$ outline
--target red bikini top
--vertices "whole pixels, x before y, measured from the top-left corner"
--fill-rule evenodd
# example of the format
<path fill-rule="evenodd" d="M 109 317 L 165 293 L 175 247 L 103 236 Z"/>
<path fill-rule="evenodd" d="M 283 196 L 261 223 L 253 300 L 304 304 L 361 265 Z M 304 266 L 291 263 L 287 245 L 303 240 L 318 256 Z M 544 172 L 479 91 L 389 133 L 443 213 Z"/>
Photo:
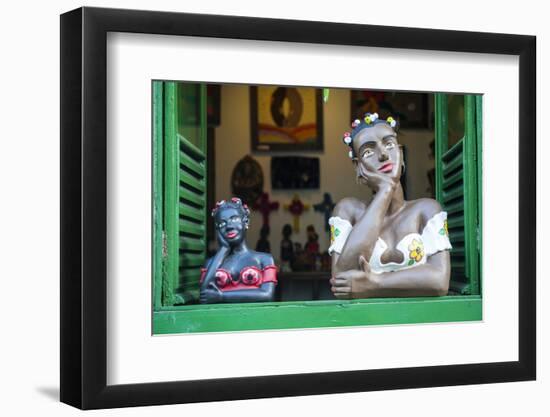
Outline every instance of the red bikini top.
<path fill-rule="evenodd" d="M 268 282 L 272 282 L 277 283 L 277 267 L 274 265 L 269 265 L 261 269 L 254 266 L 248 266 L 242 269 L 237 280 L 233 280 L 231 273 L 224 269 L 217 269 L 215 275 L 217 287 L 222 291 L 248 290 L 255 288 L 260 288 L 261 284 Z M 201 268 L 201 273 L 200 282 L 202 283 L 206 274 L 207 268 Z"/>

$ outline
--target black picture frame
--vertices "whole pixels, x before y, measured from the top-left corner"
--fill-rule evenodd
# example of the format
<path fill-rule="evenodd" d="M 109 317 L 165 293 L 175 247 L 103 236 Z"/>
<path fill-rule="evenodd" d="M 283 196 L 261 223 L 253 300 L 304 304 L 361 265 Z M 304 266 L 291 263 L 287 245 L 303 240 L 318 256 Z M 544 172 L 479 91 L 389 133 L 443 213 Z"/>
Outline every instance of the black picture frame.
<path fill-rule="evenodd" d="M 242 17 L 94 8 L 81 8 L 61 15 L 61 284 L 60 288 L 61 304 L 61 401 L 79 408 L 86 409 L 337 393 L 532 380 L 536 378 L 536 128 L 536 38 L 532 36 L 395 27 Z M 107 188 L 106 35 L 110 31 L 121 32 L 295 42 L 515 55 L 519 57 L 519 190 L 519 347 L 518 361 L 284 375 L 120 385 L 107 385 L 107 316 L 106 312 L 107 286 Z"/>
<path fill-rule="evenodd" d="M 293 152 L 316 151 L 323 151 L 324 147 L 324 139 L 323 106 L 322 89 L 319 88 L 315 89 L 315 104 L 316 126 L 316 137 L 313 143 L 294 144 L 290 143 L 279 143 L 265 144 L 260 141 L 260 132 L 258 120 L 258 88 L 263 86 L 249 86 L 250 113 L 251 151 L 260 153 L 265 152 Z"/>

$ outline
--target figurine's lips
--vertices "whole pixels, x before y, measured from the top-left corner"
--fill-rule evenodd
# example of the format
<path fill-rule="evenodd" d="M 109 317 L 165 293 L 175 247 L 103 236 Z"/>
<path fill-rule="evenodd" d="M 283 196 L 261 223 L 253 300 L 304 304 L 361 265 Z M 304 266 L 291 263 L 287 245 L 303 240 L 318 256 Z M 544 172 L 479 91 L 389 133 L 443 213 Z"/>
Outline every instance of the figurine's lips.
<path fill-rule="evenodd" d="M 393 169 L 393 163 L 389 162 L 381 166 L 378 170 L 385 173 L 387 172 L 391 172 Z"/>
<path fill-rule="evenodd" d="M 233 238 L 237 236 L 239 234 L 235 231 L 231 231 L 226 234 L 227 239 L 228 238 Z"/>

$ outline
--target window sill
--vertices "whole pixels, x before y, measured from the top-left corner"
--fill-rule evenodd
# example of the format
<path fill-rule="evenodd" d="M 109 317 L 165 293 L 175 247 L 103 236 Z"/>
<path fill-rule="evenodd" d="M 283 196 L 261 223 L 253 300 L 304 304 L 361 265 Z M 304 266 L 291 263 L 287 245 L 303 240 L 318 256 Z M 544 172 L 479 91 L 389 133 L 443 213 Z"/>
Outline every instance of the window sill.
<path fill-rule="evenodd" d="M 153 334 L 167 334 L 209 332 L 263 330 L 355 326 L 470 321 L 482 321 L 482 296 L 472 296 L 456 296 L 409 298 L 384 298 L 372 299 L 255 303 L 196 305 L 180 306 L 161 309 L 153 313 Z"/>

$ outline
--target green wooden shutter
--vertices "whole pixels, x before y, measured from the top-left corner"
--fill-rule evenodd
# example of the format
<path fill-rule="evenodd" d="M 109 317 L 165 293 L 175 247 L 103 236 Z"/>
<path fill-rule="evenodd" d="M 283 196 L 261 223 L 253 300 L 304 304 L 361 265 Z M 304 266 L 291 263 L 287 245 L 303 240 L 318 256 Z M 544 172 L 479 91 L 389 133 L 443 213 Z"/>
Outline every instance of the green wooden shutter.
<path fill-rule="evenodd" d="M 155 258 L 162 257 L 154 263 L 155 281 L 155 305 L 169 306 L 188 303 L 198 299 L 200 270 L 205 261 L 206 253 L 206 228 L 207 214 L 206 177 L 207 173 L 206 154 L 206 87 L 201 84 L 187 84 L 172 82 L 153 82 L 154 122 L 154 162 L 162 156 L 162 164 L 155 163 L 154 195 L 155 205 L 162 206 L 153 212 L 162 212 L 162 231 L 154 219 L 154 245 L 159 245 L 157 234 L 161 234 L 161 251 L 155 246 L 154 251 Z M 163 134 L 160 134 L 160 120 L 162 120 Z M 158 188 L 162 188 L 162 197 L 158 196 Z M 160 300 L 158 295 L 159 289 L 161 293 Z"/>
<path fill-rule="evenodd" d="M 481 239 L 480 235 L 481 195 L 481 184 L 477 181 L 481 176 L 481 161 L 477 160 L 481 150 L 481 96 L 464 95 L 464 136 L 449 147 L 448 139 L 448 127 L 449 119 L 447 94 L 435 94 L 436 127 L 436 144 L 435 149 L 436 171 L 436 198 L 448 214 L 448 223 L 450 239 L 453 247 L 451 251 L 451 290 L 461 294 L 479 294 L 480 282 L 480 255 Z"/>

